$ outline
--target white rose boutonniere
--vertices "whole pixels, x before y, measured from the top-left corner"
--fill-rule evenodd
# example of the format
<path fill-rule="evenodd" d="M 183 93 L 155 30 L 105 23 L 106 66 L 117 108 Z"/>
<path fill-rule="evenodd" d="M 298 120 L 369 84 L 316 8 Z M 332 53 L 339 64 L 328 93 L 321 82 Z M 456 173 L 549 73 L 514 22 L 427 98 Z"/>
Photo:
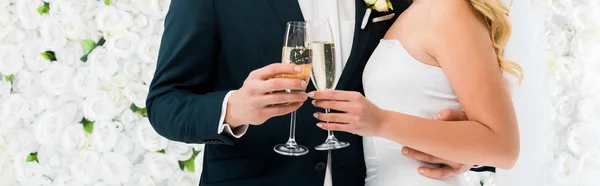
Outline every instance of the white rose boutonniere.
<path fill-rule="evenodd" d="M 393 7 L 390 0 L 364 0 L 365 4 L 366 2 L 367 8 L 361 25 L 361 29 L 363 29 L 365 28 L 369 18 L 372 11 L 373 10 L 377 11 L 378 12 L 386 12 L 390 10 L 393 10 Z"/>

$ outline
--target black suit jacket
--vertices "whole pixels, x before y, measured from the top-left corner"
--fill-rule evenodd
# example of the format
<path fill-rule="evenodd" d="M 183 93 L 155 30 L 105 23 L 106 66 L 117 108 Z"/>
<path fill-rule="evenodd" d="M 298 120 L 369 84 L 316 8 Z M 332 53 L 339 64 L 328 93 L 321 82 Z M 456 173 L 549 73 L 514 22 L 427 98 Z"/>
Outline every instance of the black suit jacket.
<path fill-rule="evenodd" d="M 309 154 L 298 157 L 290 157 L 279 155 L 273 151 L 273 145 L 286 142 L 289 132 L 289 116 L 272 118 L 260 126 L 251 126 L 242 138 L 236 139 L 225 134 L 221 135 L 217 133 L 223 99 L 230 90 L 238 89 L 251 71 L 281 61 L 281 50 L 284 38 L 285 24 L 289 21 L 304 21 L 297 0 L 173 0 L 167 15 L 155 75 L 151 85 L 147 103 L 148 115 L 152 125 L 159 134 L 171 140 L 189 143 L 205 143 L 204 159 L 201 185 L 245 186 L 260 185 L 323 185 L 328 152 L 312 150 L 314 146 L 323 142 L 327 133 L 314 125 L 318 122 L 311 115 L 318 110 L 308 103 L 304 104 L 298 111 L 296 135 L 297 142 L 312 149 Z M 365 64 L 380 40 L 399 14 L 409 6 L 409 0 L 392 0 L 395 10 L 387 13 L 372 12 L 371 18 L 392 13 L 396 14 L 394 19 L 376 23 L 369 23 L 364 30 L 359 27 L 366 9 L 363 0 L 356 0 L 356 24 L 352 51 L 336 89 L 362 92 L 362 74 Z M 361 136 L 344 133 L 336 133 L 337 138 L 352 143 L 348 148 L 332 151 L 332 175 L 334 185 L 353 186 L 364 186 L 365 170 Z M 313 86 L 309 85 L 308 91 L 314 90 Z"/>

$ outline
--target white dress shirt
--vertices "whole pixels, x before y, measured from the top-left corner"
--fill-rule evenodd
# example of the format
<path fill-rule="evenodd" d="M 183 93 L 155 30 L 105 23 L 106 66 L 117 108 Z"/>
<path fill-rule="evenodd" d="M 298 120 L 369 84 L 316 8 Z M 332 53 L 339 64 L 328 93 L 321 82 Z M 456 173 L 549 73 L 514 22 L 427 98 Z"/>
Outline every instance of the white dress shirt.
<path fill-rule="evenodd" d="M 355 23 L 355 1 L 351 0 L 298 0 L 299 5 L 303 14 L 305 21 L 320 20 L 329 19 L 333 31 L 335 47 L 336 59 L 337 65 L 341 66 L 345 66 L 351 52 L 353 42 Z M 225 96 L 222 107 L 222 114 L 219 122 L 218 133 L 220 134 L 224 131 L 229 135 L 238 138 L 242 137 L 248 129 L 248 125 L 240 126 L 233 131 L 229 125 L 224 123 L 224 121 L 228 99 L 233 91 L 231 91 Z M 331 169 L 331 157 L 329 152 L 324 186 L 332 186 Z M 341 76 L 342 70 L 341 68 L 336 74 L 338 78 Z"/>

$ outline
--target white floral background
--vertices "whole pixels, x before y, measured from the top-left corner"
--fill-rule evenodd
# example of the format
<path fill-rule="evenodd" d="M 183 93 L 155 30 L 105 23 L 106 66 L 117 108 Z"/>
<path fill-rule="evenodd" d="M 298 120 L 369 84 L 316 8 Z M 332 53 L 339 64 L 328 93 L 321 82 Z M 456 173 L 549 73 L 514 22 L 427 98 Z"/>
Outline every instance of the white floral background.
<path fill-rule="evenodd" d="M 203 145 L 189 145 L 166 140 L 154 131 L 145 116 L 145 100 L 156 63 L 164 19 L 170 0 L 0 0 L 0 186 L 34 186 L 41 185 L 64 186 L 189 186 L 198 185 L 202 159 Z M 548 147 L 555 155 L 546 164 L 546 177 L 542 185 L 600 185 L 600 124 L 600 96 L 600 60 L 600 11 L 600 0 L 537 0 L 546 17 L 546 33 L 542 34 L 547 42 L 545 65 L 548 82 L 539 84 L 548 94 L 541 98 L 547 103 L 545 112 L 551 122 L 546 124 L 552 133 Z M 495 185 L 494 175 L 487 173 L 469 173 L 466 177 L 471 185 Z"/>

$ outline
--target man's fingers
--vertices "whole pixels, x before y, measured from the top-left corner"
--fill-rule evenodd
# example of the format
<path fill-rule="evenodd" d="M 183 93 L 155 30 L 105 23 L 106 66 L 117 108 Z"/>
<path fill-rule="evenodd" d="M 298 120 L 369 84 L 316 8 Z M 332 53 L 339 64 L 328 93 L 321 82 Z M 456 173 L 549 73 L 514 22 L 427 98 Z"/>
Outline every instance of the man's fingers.
<path fill-rule="evenodd" d="M 266 80 L 272 77 L 274 77 L 281 74 L 297 74 L 302 72 L 302 68 L 300 66 L 292 64 L 274 63 L 259 69 L 253 71 L 249 74 L 248 79 L 257 79 Z"/>
<path fill-rule="evenodd" d="M 421 165 L 418 170 L 420 174 L 426 177 L 434 179 L 442 179 L 457 175 L 456 174 L 454 170 L 454 169 L 448 166 L 444 166 L 437 168 L 433 168 L 422 166 Z"/>
<path fill-rule="evenodd" d="M 257 106 L 267 106 L 285 103 L 302 103 L 308 99 L 306 93 L 302 92 L 280 92 L 278 93 L 274 93 L 265 95 L 259 98 L 257 103 L 260 104 Z"/>
<path fill-rule="evenodd" d="M 468 118 L 464 112 L 460 110 L 450 109 L 446 109 L 436 114 L 436 115 L 432 118 L 436 120 L 449 121 L 464 121 L 468 120 Z"/>
<path fill-rule="evenodd" d="M 294 102 L 296 103 L 291 103 L 283 105 L 275 106 L 270 106 L 263 109 L 259 112 L 263 112 L 260 114 L 264 114 L 271 117 L 268 118 L 285 115 L 300 108 L 302 106 L 302 102 Z"/>
<path fill-rule="evenodd" d="M 299 79 L 274 78 L 270 79 L 260 83 L 260 92 L 263 93 L 269 93 L 274 91 L 289 90 L 305 90 L 307 86 L 307 82 L 303 80 Z"/>
<path fill-rule="evenodd" d="M 402 151 L 404 155 L 412 159 L 413 159 L 420 161 L 425 162 L 432 164 L 440 164 L 444 163 L 442 159 L 438 158 L 433 156 L 414 149 L 407 147 L 403 147 Z"/>

